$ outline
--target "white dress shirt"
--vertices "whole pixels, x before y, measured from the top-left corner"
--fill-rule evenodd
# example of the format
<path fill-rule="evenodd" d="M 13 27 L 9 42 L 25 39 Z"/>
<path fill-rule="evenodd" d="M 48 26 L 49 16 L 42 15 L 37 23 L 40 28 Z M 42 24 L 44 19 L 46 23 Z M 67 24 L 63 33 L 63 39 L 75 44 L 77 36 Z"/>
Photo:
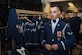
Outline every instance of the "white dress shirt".
<path fill-rule="evenodd" d="M 51 25 L 52 29 L 52 35 L 54 33 L 56 26 L 59 20 L 59 18 L 55 19 L 56 20 L 55 24 L 52 19 L 51 21 Z"/>

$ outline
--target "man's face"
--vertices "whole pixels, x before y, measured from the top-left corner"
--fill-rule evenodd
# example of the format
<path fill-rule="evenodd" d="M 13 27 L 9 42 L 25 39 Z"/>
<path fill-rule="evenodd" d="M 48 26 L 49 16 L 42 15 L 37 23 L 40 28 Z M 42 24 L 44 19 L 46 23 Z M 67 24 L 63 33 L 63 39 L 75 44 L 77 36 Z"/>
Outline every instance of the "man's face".
<path fill-rule="evenodd" d="M 73 15 L 73 17 L 77 16 L 77 12 L 74 12 Z"/>
<path fill-rule="evenodd" d="M 50 15 L 51 19 L 54 19 L 59 18 L 60 14 L 60 10 L 56 7 L 51 7 L 50 10 Z"/>
<path fill-rule="evenodd" d="M 62 16 L 65 16 L 65 12 L 62 12 Z"/>

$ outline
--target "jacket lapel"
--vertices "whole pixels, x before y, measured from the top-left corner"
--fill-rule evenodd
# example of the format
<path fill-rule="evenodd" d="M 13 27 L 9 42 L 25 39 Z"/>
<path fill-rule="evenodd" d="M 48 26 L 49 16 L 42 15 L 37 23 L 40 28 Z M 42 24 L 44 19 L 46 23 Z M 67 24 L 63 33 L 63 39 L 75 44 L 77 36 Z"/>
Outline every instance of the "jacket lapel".
<path fill-rule="evenodd" d="M 51 21 L 49 21 L 49 29 L 51 35 L 52 33 Z"/>

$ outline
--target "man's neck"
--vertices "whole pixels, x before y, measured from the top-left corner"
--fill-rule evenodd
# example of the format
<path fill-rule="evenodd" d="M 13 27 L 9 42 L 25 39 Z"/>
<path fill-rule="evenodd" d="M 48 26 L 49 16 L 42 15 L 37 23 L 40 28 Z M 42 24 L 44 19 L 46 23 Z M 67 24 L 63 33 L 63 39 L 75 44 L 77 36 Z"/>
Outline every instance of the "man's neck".
<path fill-rule="evenodd" d="M 55 18 L 51 19 L 52 20 L 56 20 L 60 18 L 57 18 L 53 19 Z"/>

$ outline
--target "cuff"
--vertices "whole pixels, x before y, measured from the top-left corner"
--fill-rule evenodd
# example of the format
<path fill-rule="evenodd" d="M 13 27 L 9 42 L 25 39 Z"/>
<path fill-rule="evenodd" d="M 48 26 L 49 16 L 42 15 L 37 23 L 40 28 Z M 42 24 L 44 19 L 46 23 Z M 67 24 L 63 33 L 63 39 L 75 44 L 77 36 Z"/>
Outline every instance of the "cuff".
<path fill-rule="evenodd" d="M 42 47 L 43 46 L 46 44 L 46 40 L 43 40 L 41 43 Z"/>
<path fill-rule="evenodd" d="M 58 43 L 59 50 L 66 50 L 66 49 L 65 45 L 63 41 L 62 41 Z"/>

